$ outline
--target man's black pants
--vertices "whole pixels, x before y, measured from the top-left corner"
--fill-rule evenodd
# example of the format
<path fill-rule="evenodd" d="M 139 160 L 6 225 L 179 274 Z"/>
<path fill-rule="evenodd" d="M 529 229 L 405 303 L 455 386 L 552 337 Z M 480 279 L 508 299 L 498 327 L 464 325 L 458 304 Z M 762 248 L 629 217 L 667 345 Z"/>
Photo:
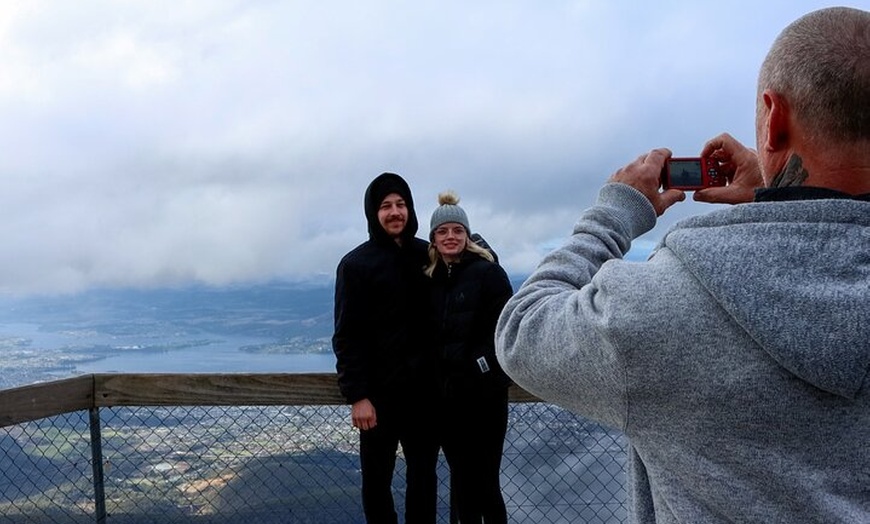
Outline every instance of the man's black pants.
<path fill-rule="evenodd" d="M 362 497 L 364 513 L 369 524 L 398 524 L 391 487 L 396 462 L 397 446 L 401 443 L 406 465 L 405 524 L 434 524 L 436 520 L 438 444 L 436 430 L 424 424 L 423 417 L 428 417 L 431 425 L 431 413 L 422 403 L 415 405 L 395 405 L 380 403 L 376 405 L 377 427 L 360 433 L 360 453 L 362 476 Z"/>

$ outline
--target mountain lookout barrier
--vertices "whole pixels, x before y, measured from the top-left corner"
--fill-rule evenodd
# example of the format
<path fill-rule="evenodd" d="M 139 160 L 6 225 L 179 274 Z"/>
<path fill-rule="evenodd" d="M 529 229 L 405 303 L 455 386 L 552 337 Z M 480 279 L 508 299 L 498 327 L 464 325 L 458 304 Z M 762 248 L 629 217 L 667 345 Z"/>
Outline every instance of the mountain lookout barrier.
<path fill-rule="evenodd" d="M 302 374 L 93 374 L 0 391 L 0 523 L 245 523 L 364 523 L 359 493 L 358 433 L 350 424 L 349 408 L 338 393 L 335 373 Z M 622 435 L 538 399 L 512 385 L 508 429 L 502 461 L 502 487 L 511 523 L 616 523 L 625 521 L 625 440 Z M 439 522 L 450 522 L 449 471 L 442 457 L 439 463 Z M 398 513 L 403 515 L 404 464 L 400 451 L 393 487 Z"/>

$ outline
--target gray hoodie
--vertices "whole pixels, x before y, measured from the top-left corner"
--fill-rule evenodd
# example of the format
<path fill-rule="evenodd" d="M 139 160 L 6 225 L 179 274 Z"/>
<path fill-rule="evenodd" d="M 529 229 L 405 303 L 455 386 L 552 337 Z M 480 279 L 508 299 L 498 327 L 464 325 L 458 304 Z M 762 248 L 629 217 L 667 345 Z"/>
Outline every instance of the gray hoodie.
<path fill-rule="evenodd" d="M 682 523 L 736 522 L 783 523 L 870 523 L 870 404 L 867 381 L 870 351 L 870 203 L 853 200 L 813 200 L 743 204 L 685 220 L 671 229 L 647 263 L 621 261 L 632 240 L 655 225 L 655 212 L 643 194 L 624 184 L 609 184 L 600 191 L 598 203 L 582 215 L 566 245 L 548 255 L 505 307 L 496 330 L 497 355 L 505 371 L 520 385 L 543 399 L 623 431 L 628 437 L 630 512 L 635 522 Z"/>

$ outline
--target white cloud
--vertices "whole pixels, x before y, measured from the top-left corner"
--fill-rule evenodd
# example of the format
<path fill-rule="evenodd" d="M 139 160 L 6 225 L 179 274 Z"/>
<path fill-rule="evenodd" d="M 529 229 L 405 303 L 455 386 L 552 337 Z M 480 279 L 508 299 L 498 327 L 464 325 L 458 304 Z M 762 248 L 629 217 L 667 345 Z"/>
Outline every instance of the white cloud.
<path fill-rule="evenodd" d="M 578 213 L 593 202 L 599 186 L 613 171 L 650 147 L 667 146 L 682 154 L 694 154 L 707 139 L 724 130 L 751 142 L 755 75 L 762 56 L 779 30 L 818 2 L 733 3 L 728 9 L 686 0 L 654 3 L 561 1 L 553 2 L 257 2 L 228 0 L 211 2 L 13 2 L 0 9 L 0 142 L 6 147 L 0 158 L 0 242 L 0 291 L 67 291 L 95 285 L 161 285 L 189 279 L 214 283 L 331 273 L 340 256 L 366 237 L 361 198 L 368 181 L 382 171 L 396 171 L 410 180 L 424 225 L 439 190 L 456 188 L 481 232 L 496 246 L 507 269 L 527 272 L 554 240 L 567 235 Z M 652 237 L 680 216 L 709 209 L 697 204 L 683 204 L 664 218 Z"/>
<path fill-rule="evenodd" d="M 107 71 L 112 72 L 122 84 L 134 90 L 140 90 L 157 87 L 170 83 L 179 76 L 177 60 L 169 46 L 155 46 L 144 44 L 133 34 L 124 32 L 116 32 L 99 39 L 82 43 L 74 52 L 70 64 L 81 71 L 85 70 L 93 75 L 99 75 Z"/>

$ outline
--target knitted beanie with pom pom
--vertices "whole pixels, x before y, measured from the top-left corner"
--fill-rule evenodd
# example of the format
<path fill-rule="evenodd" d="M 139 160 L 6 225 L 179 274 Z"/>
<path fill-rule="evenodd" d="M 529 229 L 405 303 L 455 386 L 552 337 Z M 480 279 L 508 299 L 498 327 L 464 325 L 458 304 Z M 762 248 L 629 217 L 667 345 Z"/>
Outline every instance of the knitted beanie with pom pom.
<path fill-rule="evenodd" d="M 454 191 L 446 191 L 438 194 L 438 199 L 439 207 L 433 212 L 430 223 L 430 241 L 434 236 L 434 231 L 440 226 L 447 223 L 460 223 L 465 229 L 467 234 L 470 235 L 471 231 L 466 213 L 458 204 L 459 198 Z"/>

